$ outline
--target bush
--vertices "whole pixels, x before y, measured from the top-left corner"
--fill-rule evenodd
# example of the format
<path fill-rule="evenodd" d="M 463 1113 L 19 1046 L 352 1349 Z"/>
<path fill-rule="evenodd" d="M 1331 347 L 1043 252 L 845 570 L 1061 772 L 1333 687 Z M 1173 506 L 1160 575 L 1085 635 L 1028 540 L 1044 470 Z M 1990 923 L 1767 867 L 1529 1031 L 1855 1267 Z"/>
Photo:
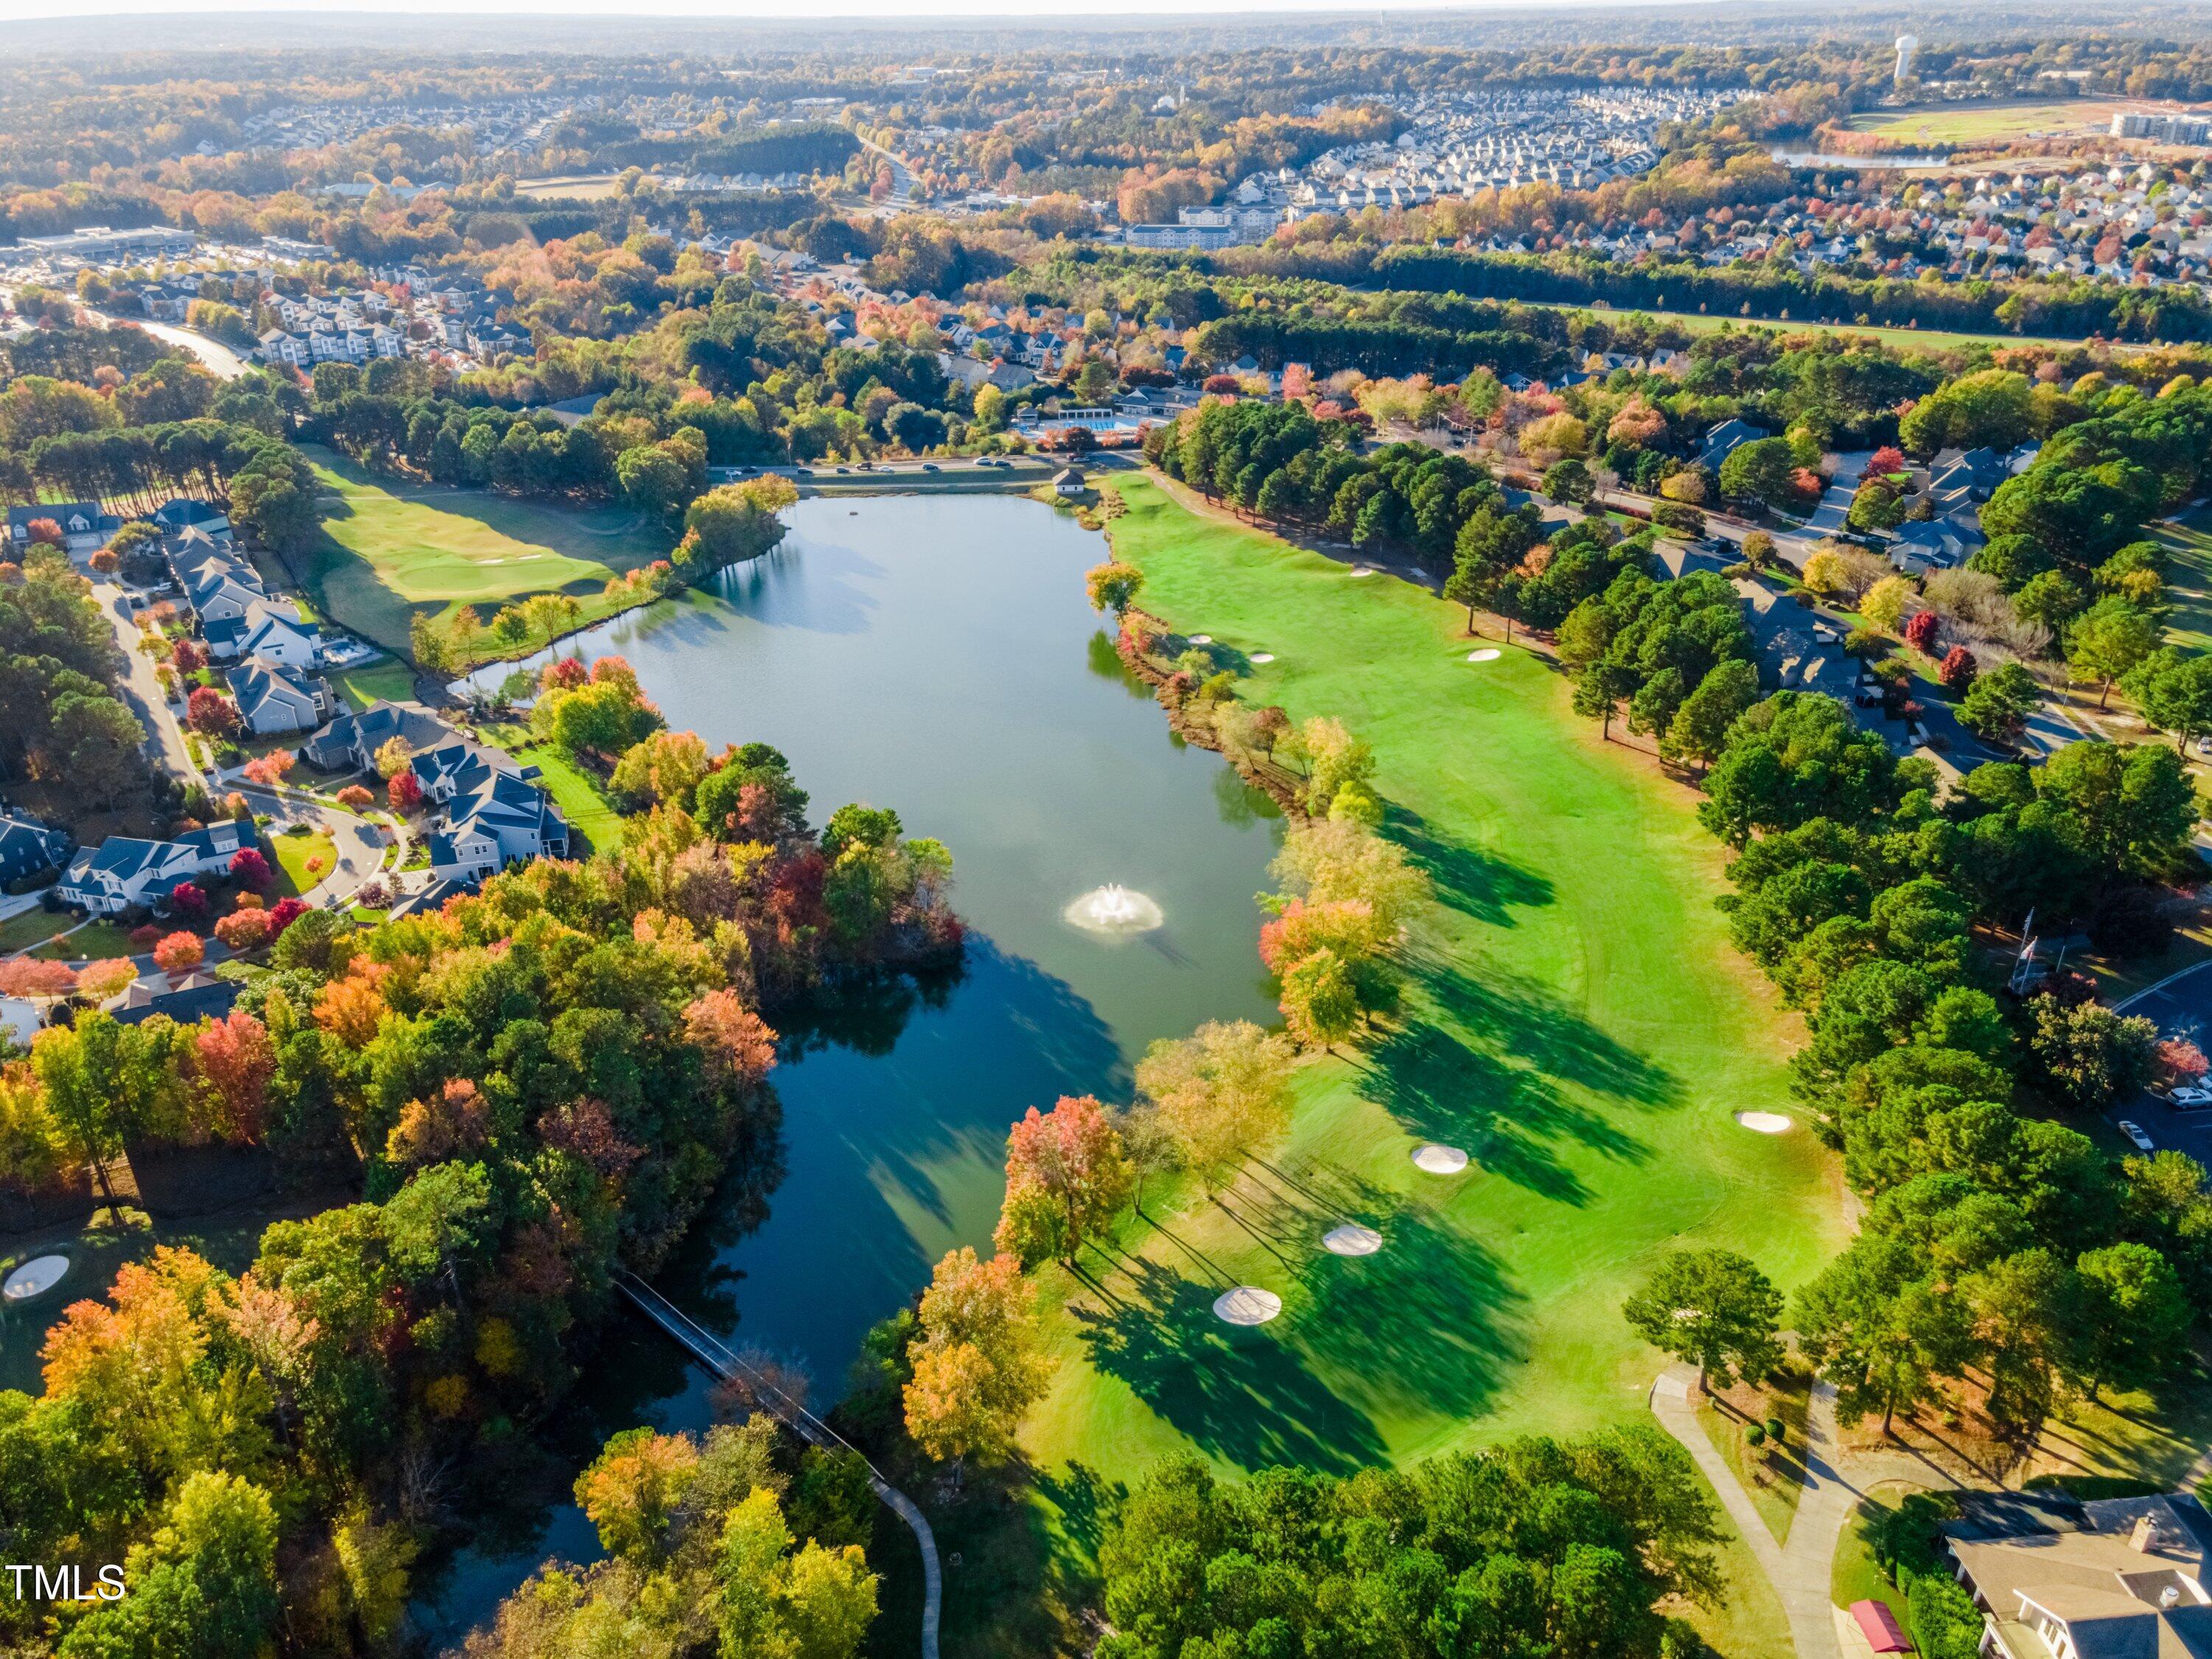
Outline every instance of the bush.
<path fill-rule="evenodd" d="M 1908 1632 L 1924 1659 L 1978 1659 L 1984 1627 L 1983 1618 L 1967 1592 L 1953 1579 L 1936 1571 L 1913 1577 L 1908 1589 Z"/>

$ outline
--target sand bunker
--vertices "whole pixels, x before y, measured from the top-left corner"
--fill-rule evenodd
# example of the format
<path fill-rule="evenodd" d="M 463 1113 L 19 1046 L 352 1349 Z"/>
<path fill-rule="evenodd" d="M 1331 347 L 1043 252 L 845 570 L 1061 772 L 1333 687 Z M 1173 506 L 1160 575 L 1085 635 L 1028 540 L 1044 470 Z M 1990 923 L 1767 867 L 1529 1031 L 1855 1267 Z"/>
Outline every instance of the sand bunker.
<path fill-rule="evenodd" d="M 1469 1163 L 1468 1154 L 1462 1149 L 1437 1145 L 1427 1145 L 1419 1148 L 1413 1153 L 1413 1160 L 1418 1167 L 1426 1172 L 1439 1175 L 1452 1175 L 1462 1171 Z"/>
<path fill-rule="evenodd" d="M 1345 1224 L 1328 1232 L 1322 1241 L 1325 1249 L 1336 1255 L 1352 1257 L 1371 1255 L 1381 1249 L 1382 1241 L 1380 1234 L 1371 1229 L 1355 1224 Z"/>
<path fill-rule="evenodd" d="M 1743 1127 L 1764 1134 L 1778 1134 L 1786 1132 L 1793 1127 L 1791 1119 L 1786 1115 L 1766 1111 L 1749 1110 L 1735 1113 L 1735 1121 Z"/>
<path fill-rule="evenodd" d="M 1468 654 L 1467 660 L 1471 663 L 1479 663 L 1492 661 L 1500 658 L 1503 653 L 1498 648 L 1486 647 L 1475 650 Z"/>
<path fill-rule="evenodd" d="M 1233 1326 L 1249 1327 L 1263 1324 L 1278 1316 L 1281 1310 L 1281 1299 L 1277 1294 L 1255 1287 L 1242 1285 L 1221 1295 L 1212 1305 L 1215 1316 Z"/>
<path fill-rule="evenodd" d="M 1273 653 L 1267 652 L 1256 652 L 1250 654 L 1249 661 L 1255 665 L 1262 665 L 1271 663 L 1276 659 Z"/>

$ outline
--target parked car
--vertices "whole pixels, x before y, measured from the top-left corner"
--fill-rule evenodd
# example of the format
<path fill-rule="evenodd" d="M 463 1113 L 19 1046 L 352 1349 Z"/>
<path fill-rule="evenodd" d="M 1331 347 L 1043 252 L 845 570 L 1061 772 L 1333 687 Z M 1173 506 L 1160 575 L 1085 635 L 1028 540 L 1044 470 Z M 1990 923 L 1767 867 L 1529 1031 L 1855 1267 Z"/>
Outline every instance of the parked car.
<path fill-rule="evenodd" d="M 2173 1105 L 2182 1109 L 2200 1109 L 2212 1106 L 2212 1088 L 2195 1086 L 2185 1086 L 2172 1089 L 2165 1097 Z"/>
<path fill-rule="evenodd" d="M 2118 1120 L 2116 1126 L 2141 1152 L 2148 1153 L 2155 1151 L 2154 1144 L 2142 1129 L 2132 1121 Z"/>

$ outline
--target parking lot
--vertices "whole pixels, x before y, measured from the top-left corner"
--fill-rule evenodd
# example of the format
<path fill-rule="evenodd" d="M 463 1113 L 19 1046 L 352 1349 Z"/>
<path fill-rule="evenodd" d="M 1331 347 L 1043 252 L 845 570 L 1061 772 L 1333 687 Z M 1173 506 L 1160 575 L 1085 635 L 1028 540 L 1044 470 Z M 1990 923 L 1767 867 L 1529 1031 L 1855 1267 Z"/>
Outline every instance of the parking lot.
<path fill-rule="evenodd" d="M 2212 1053 L 2212 963 L 2206 963 L 2155 986 L 2118 1006 L 2121 1012 L 2149 1018 L 2157 1023 L 2161 1037 L 2185 1037 Z M 2142 1128 L 2158 1149 L 2178 1149 L 2212 1169 L 2212 1109 L 2181 1110 L 2146 1093 L 2112 1109 L 2109 1117 L 2131 1121 Z"/>

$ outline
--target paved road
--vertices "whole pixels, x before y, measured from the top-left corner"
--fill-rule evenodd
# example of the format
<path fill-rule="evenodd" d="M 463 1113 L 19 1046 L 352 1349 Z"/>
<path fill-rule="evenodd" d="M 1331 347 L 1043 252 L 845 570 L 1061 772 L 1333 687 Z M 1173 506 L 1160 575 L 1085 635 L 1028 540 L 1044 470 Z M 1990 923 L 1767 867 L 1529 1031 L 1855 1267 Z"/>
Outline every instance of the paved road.
<path fill-rule="evenodd" d="M 244 374 L 250 365 L 233 349 L 206 335 L 185 328 L 139 318 L 120 317 L 88 307 L 80 307 L 86 314 L 101 324 L 139 327 L 150 334 L 196 356 L 210 371 L 222 379 L 234 379 Z M 15 284 L 0 284 L 0 292 L 12 300 Z"/>
<path fill-rule="evenodd" d="M 118 647 L 128 665 L 117 689 L 148 732 L 145 748 L 149 757 L 159 768 L 186 781 L 198 775 L 182 729 L 161 690 L 154 661 L 136 648 L 143 636 L 122 588 L 112 581 L 94 577 L 94 597 L 111 622 Z"/>
<path fill-rule="evenodd" d="M 2185 1038 L 2212 1053 L 2212 962 L 2190 968 L 2115 1005 L 2117 1011 L 2150 1018 L 2158 1024 L 2161 1036 Z M 2181 1111 L 2145 1091 L 2112 1109 L 2108 1115 L 2112 1120 L 2127 1119 L 2144 1130 L 2158 1149 L 2178 1149 L 2212 1169 L 2212 1110 Z"/>

